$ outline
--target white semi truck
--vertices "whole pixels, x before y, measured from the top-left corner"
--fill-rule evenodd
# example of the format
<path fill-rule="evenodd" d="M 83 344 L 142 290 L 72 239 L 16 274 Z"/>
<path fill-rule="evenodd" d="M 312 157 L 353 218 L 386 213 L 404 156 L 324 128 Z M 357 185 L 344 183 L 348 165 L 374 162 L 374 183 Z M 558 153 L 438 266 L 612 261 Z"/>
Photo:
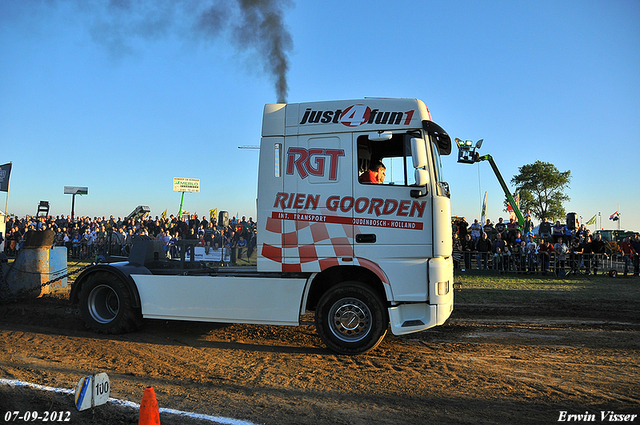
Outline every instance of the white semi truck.
<path fill-rule="evenodd" d="M 453 273 L 449 186 L 441 180 L 440 155 L 450 155 L 451 141 L 446 132 L 431 120 L 430 112 L 422 101 L 415 99 L 363 99 L 291 104 L 269 104 L 264 107 L 259 163 L 257 203 L 257 267 L 212 267 L 206 261 L 195 261 L 190 240 L 182 241 L 182 258 L 173 260 L 166 258 L 160 241 L 142 239 L 135 242 L 127 261 L 91 266 L 77 278 L 72 288 L 71 300 L 76 303 L 87 326 L 99 332 L 116 333 L 132 331 L 140 325 L 143 318 L 276 325 L 299 325 L 301 316 L 313 310 L 317 332 L 327 347 L 339 353 L 353 355 L 368 352 L 380 343 L 389 328 L 394 335 L 410 334 L 444 323 L 453 309 Z M 377 184 L 360 183 L 370 165 L 381 162 L 386 168 L 386 178 Z"/>

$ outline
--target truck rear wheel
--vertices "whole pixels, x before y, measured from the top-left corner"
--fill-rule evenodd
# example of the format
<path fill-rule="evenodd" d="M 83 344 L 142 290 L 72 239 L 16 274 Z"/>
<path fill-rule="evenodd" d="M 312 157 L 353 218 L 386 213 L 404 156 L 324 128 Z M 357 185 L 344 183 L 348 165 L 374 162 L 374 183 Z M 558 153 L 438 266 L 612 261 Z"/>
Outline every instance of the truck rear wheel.
<path fill-rule="evenodd" d="M 348 282 L 331 287 L 320 299 L 315 314 L 315 319 L 317 331 L 324 343 L 331 349 L 341 354 L 352 355 L 363 354 L 377 347 L 386 334 L 388 326 L 387 312 L 383 302 L 377 294 L 364 284 L 357 282 Z"/>
<path fill-rule="evenodd" d="M 79 309 L 82 318 L 88 327 L 98 332 L 114 334 L 130 332 L 138 328 L 142 320 L 139 310 L 133 307 L 131 296 L 124 282 L 116 276 L 110 273 L 102 271 L 90 275 L 84 283 L 80 293 Z"/>

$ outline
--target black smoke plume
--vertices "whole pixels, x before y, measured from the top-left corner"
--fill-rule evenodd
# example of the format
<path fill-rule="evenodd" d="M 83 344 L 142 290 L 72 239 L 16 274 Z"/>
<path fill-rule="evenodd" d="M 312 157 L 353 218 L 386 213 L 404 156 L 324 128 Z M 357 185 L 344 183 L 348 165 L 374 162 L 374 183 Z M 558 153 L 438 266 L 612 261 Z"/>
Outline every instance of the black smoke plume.
<path fill-rule="evenodd" d="M 242 12 L 242 18 L 239 23 L 234 29 L 235 38 L 240 46 L 255 46 L 265 61 L 266 71 L 275 78 L 277 98 L 279 103 L 286 103 L 288 88 L 286 77 L 289 66 L 287 52 L 291 50 L 293 43 L 290 35 L 284 26 L 282 19 L 282 7 L 276 0 L 239 0 Z"/>
<path fill-rule="evenodd" d="M 288 53 L 293 49 L 292 39 L 283 22 L 283 10 L 291 6 L 290 0 L 168 0 L 112 0 L 108 2 L 77 0 L 77 8 L 89 15 L 91 35 L 96 42 L 105 46 L 114 57 L 135 53 L 136 49 L 135 45 L 138 39 L 154 40 L 166 37 L 178 37 L 186 39 L 196 39 L 214 42 L 221 38 L 228 37 L 237 50 L 255 52 L 261 62 L 261 68 L 274 80 L 278 102 L 286 103 L 288 91 L 287 74 L 289 67 Z"/>
<path fill-rule="evenodd" d="M 240 50 L 255 49 L 263 61 L 264 70 L 274 78 L 278 103 L 286 103 L 288 90 L 287 79 L 287 72 L 289 67 L 288 54 L 293 45 L 292 39 L 283 22 L 283 9 L 291 4 L 287 1 L 269 0 L 236 0 L 240 10 L 236 20 L 232 10 L 228 9 L 228 1 L 216 2 L 208 7 L 200 14 L 197 24 L 197 29 L 207 35 L 216 36 L 229 25 L 231 29 L 231 36 L 234 43 Z"/>

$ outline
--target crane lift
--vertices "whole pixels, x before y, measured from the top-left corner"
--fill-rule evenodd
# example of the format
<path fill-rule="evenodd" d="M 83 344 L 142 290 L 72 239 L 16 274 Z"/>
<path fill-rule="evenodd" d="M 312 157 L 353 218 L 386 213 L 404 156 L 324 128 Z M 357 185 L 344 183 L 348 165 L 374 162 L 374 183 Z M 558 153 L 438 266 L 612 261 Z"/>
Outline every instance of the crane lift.
<path fill-rule="evenodd" d="M 462 163 L 471 164 L 485 160 L 489 162 L 507 198 L 508 203 L 510 204 L 517 218 L 520 227 L 524 226 L 524 218 L 501 174 L 492 156 L 488 154 L 480 156 L 478 152 L 476 152 L 482 145 L 483 139 L 478 140 L 474 146 L 473 142 L 470 140 L 462 140 L 458 138 L 454 138 L 458 148 L 458 163 Z"/>

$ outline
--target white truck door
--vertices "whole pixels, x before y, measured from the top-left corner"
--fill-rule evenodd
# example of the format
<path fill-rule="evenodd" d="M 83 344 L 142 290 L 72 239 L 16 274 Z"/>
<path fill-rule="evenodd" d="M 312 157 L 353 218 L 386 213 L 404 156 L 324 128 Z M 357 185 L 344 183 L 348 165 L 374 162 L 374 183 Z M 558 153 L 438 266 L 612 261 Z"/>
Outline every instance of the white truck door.
<path fill-rule="evenodd" d="M 394 301 L 405 301 L 424 302 L 428 299 L 427 276 L 427 259 L 433 256 L 432 227 L 432 198 L 428 191 L 429 185 L 420 188 L 426 196 L 415 198 L 411 196 L 412 190 L 420 189 L 415 185 L 415 171 L 412 161 L 409 137 L 405 134 L 399 134 L 386 141 L 369 141 L 366 135 L 359 135 L 355 147 L 360 169 L 357 174 L 365 172 L 369 165 L 380 160 L 386 168 L 386 177 L 382 184 L 361 183 L 359 179 L 354 179 L 353 190 L 355 201 L 354 215 L 355 233 L 355 255 L 360 260 L 367 260 L 377 265 L 385 274 L 391 284 Z"/>

